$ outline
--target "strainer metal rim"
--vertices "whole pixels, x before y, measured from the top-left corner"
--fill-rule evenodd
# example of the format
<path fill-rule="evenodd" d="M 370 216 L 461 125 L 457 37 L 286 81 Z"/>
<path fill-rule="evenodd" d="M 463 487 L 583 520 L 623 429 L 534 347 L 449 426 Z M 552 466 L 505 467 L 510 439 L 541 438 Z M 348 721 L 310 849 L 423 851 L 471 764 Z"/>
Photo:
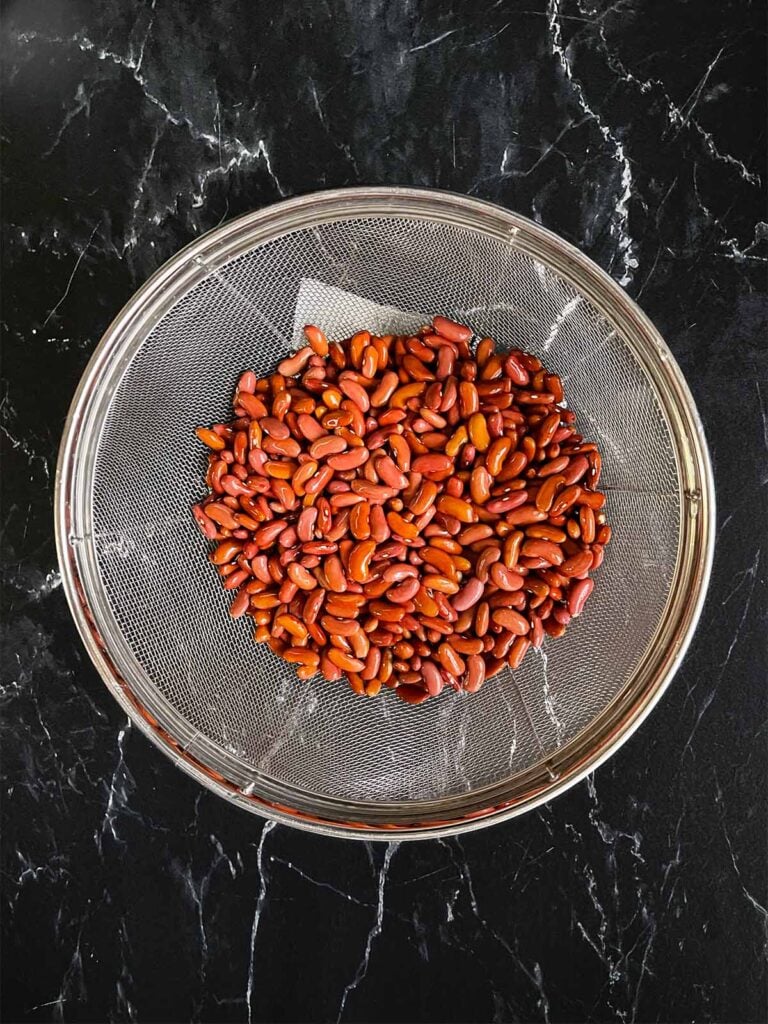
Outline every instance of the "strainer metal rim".
<path fill-rule="evenodd" d="M 56 475 L 55 510 L 56 543 L 64 590 L 83 642 L 107 687 L 134 724 L 175 763 L 204 786 L 255 813 L 280 822 L 327 835 L 364 839 L 432 838 L 474 830 L 520 814 L 564 792 L 611 756 L 635 731 L 660 699 L 685 653 L 700 616 L 711 571 L 714 545 L 715 495 L 709 454 L 697 409 L 679 366 L 654 326 L 617 283 L 574 246 L 532 221 L 487 202 L 448 192 L 398 187 L 364 187 L 326 191 L 288 200 L 241 217 L 204 234 L 169 260 L 135 293 L 108 328 L 88 363 L 71 403 L 61 443 Z M 681 490 L 680 545 L 668 603 L 654 639 L 632 678 L 588 727 L 544 760 L 500 783 L 438 800 L 377 804 L 323 797 L 302 791 L 260 773 L 198 733 L 143 676 L 114 619 L 98 572 L 90 530 L 92 477 L 100 424 L 111 400 L 110 382 L 123 370 L 162 314 L 200 281 L 243 252 L 294 230 L 357 217 L 396 217 L 401 216 L 436 221 L 494 236 L 550 267 L 582 295 L 617 329 L 654 385 L 674 443 Z"/>

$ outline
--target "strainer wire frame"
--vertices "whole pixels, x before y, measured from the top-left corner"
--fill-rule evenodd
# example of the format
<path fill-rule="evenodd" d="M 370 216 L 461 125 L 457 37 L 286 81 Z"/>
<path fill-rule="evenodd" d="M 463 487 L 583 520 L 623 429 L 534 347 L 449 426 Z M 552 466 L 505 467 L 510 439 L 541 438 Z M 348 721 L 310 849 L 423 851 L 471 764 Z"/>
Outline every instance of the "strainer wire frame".
<path fill-rule="evenodd" d="M 424 189 L 363 187 L 325 191 L 291 199 L 240 217 L 203 235 L 170 259 L 136 292 L 108 328 L 88 364 L 71 403 L 62 438 L 56 475 L 55 506 L 56 543 L 64 590 L 84 644 L 107 687 L 134 724 L 179 767 L 216 794 L 269 819 L 328 835 L 362 839 L 434 838 L 474 830 L 520 814 L 564 792 L 604 762 L 637 729 L 662 696 L 685 653 L 701 613 L 713 560 L 715 499 L 711 465 L 702 426 L 683 374 L 655 327 L 617 283 L 574 246 L 532 221 L 487 202 L 451 193 Z M 489 235 L 538 261 L 563 278 L 605 318 L 628 346 L 651 382 L 672 437 L 680 487 L 681 522 L 678 553 L 667 604 L 654 637 L 632 677 L 587 728 L 539 762 L 505 780 L 472 791 L 428 801 L 362 802 L 311 794 L 266 775 L 209 740 L 193 727 L 151 683 L 126 643 L 109 604 L 98 569 L 92 531 L 92 483 L 100 430 L 121 375 L 162 316 L 184 295 L 224 265 L 257 246 L 291 232 L 341 220 L 390 217 L 418 218 Z"/>

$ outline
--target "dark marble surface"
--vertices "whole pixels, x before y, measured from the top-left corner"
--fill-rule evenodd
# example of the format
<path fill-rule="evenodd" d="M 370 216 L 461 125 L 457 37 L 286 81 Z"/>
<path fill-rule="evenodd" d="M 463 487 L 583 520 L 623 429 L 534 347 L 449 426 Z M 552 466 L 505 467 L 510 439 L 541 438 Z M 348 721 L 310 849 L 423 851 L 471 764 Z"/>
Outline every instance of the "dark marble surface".
<path fill-rule="evenodd" d="M 761 1021 L 766 1019 L 766 898 L 768 377 L 766 295 L 764 11 L 749 0 L 529 0 L 492 2 L 192 0 L 21 0 L 4 4 L 4 362 L 0 409 L 3 454 L 3 902 L 2 1013 L 5 1021 L 314 1021 L 335 1019 L 373 1021 Z M 232 216 L 293 194 L 356 182 L 439 186 L 488 198 L 537 219 L 582 247 L 636 296 L 668 340 L 693 389 L 711 446 L 718 496 L 718 541 L 710 595 L 690 652 L 661 706 L 625 747 L 590 779 L 538 812 L 458 841 L 376 846 L 334 842 L 267 825 L 201 790 L 128 726 L 85 655 L 64 602 L 53 543 L 51 506 L 57 442 L 76 382 L 108 321 L 147 275 L 195 235 Z"/>

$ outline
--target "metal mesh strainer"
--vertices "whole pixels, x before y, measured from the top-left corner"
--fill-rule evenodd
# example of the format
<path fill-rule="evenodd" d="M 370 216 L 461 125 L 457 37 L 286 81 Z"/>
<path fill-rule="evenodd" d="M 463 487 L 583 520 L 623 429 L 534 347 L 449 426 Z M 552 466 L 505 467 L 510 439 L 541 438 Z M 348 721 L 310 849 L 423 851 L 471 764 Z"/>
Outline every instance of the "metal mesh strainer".
<path fill-rule="evenodd" d="M 711 563 L 713 496 L 707 451 L 692 401 L 671 354 L 648 321 L 616 285 L 579 252 L 529 221 L 484 203 L 449 194 L 402 189 L 354 189 L 303 197 L 243 218 L 206 235 L 165 265 L 130 301 L 100 343 L 74 399 L 60 455 L 57 498 L 58 548 L 68 597 L 89 651 L 115 696 L 150 737 L 207 786 L 262 814 L 339 835 L 434 835 L 476 827 L 549 799 L 609 755 L 645 716 L 670 679 L 698 618 Z M 457 314 L 504 345 L 528 348 L 563 377 L 569 402 L 586 434 L 600 443 L 613 539 L 585 615 L 514 674 L 500 674 L 474 696 L 447 694 L 415 709 L 387 694 L 363 700 L 340 684 L 298 682 L 292 670 L 251 638 L 250 622 L 230 620 L 218 577 L 205 563 L 206 546 L 194 526 L 188 509 L 200 496 L 204 458 L 192 429 L 227 415 L 233 382 L 245 367 L 267 374 L 294 343 L 300 325 L 311 319 L 337 338 L 360 326 L 413 328 L 435 313 Z"/>

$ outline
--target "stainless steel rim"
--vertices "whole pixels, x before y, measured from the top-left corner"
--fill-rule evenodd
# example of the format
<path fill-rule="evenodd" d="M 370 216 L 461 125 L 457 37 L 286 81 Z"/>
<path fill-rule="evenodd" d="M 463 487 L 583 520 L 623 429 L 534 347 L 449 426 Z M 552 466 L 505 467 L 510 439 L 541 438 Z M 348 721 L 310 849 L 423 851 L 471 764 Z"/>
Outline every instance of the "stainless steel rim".
<path fill-rule="evenodd" d="M 73 399 L 61 443 L 56 477 L 55 520 L 57 549 L 66 596 L 86 649 L 111 692 L 132 720 L 167 756 L 203 785 L 244 808 L 277 821 L 329 835 L 365 839 L 432 838 L 477 829 L 524 812 L 564 792 L 612 755 L 645 719 L 668 686 L 688 646 L 701 611 L 711 570 L 714 542 L 715 501 L 711 467 L 702 427 L 691 395 L 675 359 L 653 325 L 623 290 L 579 250 L 527 219 L 489 203 L 446 192 L 400 188 L 355 188 L 318 193 L 290 200 L 240 218 L 202 236 L 166 263 L 140 288 L 109 327 L 90 360 Z M 111 398 L 105 382 L 130 359 L 161 315 L 195 284 L 244 251 L 295 229 L 358 216 L 373 217 L 409 216 L 445 222 L 496 237 L 554 269 L 611 322 L 652 381 L 673 439 L 678 465 L 682 508 L 679 552 L 668 604 L 654 641 L 635 674 L 606 709 L 583 732 L 539 764 L 503 782 L 456 797 L 413 803 L 364 804 L 295 791 L 225 753 L 193 729 L 163 697 L 147 688 L 112 616 L 97 570 L 90 529 L 92 472 L 99 426 Z"/>

